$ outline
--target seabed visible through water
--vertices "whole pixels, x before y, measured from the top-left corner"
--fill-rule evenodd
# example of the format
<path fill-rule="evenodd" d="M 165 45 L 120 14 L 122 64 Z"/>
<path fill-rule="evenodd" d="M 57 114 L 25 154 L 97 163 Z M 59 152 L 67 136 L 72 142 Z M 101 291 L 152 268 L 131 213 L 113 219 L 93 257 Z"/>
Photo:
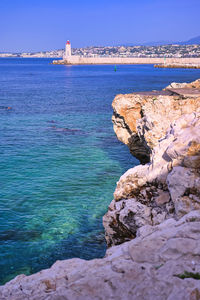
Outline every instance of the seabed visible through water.
<path fill-rule="evenodd" d="M 73 66 L 51 65 L 49 59 L 0 59 L 0 126 L 1 130 L 0 169 L 0 282 L 4 283 L 20 273 L 29 274 L 51 266 L 56 260 L 77 257 L 88 259 L 103 257 L 106 248 L 102 223 L 102 217 L 112 199 L 116 183 L 121 175 L 129 168 L 137 164 L 137 160 L 130 155 L 127 147 L 118 141 L 113 131 L 111 119 L 112 113 L 111 103 L 116 94 L 161 89 L 173 81 L 181 82 L 194 80 L 200 77 L 200 70 L 154 69 L 153 65 L 119 65 L 115 73 L 114 66 Z"/>

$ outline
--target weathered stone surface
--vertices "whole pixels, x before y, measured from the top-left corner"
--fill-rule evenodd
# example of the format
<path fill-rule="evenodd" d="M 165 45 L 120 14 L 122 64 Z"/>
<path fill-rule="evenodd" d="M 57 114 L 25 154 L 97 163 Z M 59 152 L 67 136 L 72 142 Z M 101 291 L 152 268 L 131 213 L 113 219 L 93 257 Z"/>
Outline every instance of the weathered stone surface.
<path fill-rule="evenodd" d="M 178 300 L 199 299 L 200 293 L 200 288 L 199 281 L 193 278 L 200 270 L 200 211 L 194 211 L 186 215 L 177 222 L 173 219 L 167 220 L 161 224 L 156 226 L 147 225 L 140 228 L 136 238 L 124 244 L 110 248 L 107 252 L 105 258 L 86 261 L 79 259 L 73 259 L 62 261 L 58 261 L 49 269 L 40 272 L 30 276 L 20 275 L 8 283 L 4 286 L 0 287 L 0 300 L 93 300 L 98 299 L 135 300 L 133 299 L 156 300 Z M 185 271 L 189 272 L 189 278 L 181 279 L 181 275 L 184 275 Z"/>
<path fill-rule="evenodd" d="M 176 83 L 174 82 L 172 83 L 163 90 L 174 89 L 178 88 L 176 89 L 182 88 L 199 89 L 200 87 L 200 79 L 198 79 L 194 81 L 189 83 Z"/>
<path fill-rule="evenodd" d="M 170 89 L 183 88 L 187 87 L 188 83 L 179 83 L 173 82 L 165 88 L 165 90 Z"/>
<path fill-rule="evenodd" d="M 171 173 L 169 174 L 167 179 L 168 187 L 170 191 L 171 198 L 175 206 L 175 210 L 178 217 L 180 217 L 187 213 L 191 211 L 191 210 L 200 209 L 200 170 L 195 168 L 189 168 L 178 166 L 179 167 L 174 167 Z M 199 155 L 200 157 L 200 153 L 199 151 Z"/>
<path fill-rule="evenodd" d="M 123 95 L 117 95 L 114 100 L 112 105 L 113 107 L 113 115 L 112 119 L 114 127 L 114 130 L 119 140 L 128 145 L 131 153 L 143 163 L 149 162 L 152 149 L 157 145 L 159 140 L 165 136 L 167 130 L 172 122 L 178 119 L 181 115 L 196 112 L 200 112 L 200 80 L 190 83 L 179 84 L 173 83 L 163 91 L 134 93 Z"/>
<path fill-rule="evenodd" d="M 158 142 L 157 146 L 154 147 L 150 163 L 145 165 L 141 165 L 128 170 L 120 179 L 115 190 L 112 204 L 103 219 L 108 246 L 119 244 L 136 236 L 138 228 L 146 224 L 155 225 L 160 224 L 166 219 L 173 217 L 177 219 L 181 217 L 192 210 L 200 209 L 200 113 L 193 113 L 182 116 L 172 123 L 165 137 Z"/>
<path fill-rule="evenodd" d="M 198 79 L 195 81 L 187 84 L 186 87 L 191 88 L 195 88 L 199 89 L 200 87 L 200 79 Z"/>
<path fill-rule="evenodd" d="M 175 89 L 170 89 L 170 91 L 174 94 L 176 94 L 185 98 L 190 97 L 195 97 L 193 98 L 200 97 L 200 89 L 190 88 L 177 88 Z"/>

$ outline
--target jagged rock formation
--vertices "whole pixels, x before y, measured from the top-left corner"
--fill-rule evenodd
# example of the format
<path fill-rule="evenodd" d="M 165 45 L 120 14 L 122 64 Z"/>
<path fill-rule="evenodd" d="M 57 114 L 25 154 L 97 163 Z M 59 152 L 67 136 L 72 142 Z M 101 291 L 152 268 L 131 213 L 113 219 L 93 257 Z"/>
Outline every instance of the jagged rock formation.
<path fill-rule="evenodd" d="M 145 165 L 141 165 L 128 170 L 120 179 L 118 183 L 114 194 L 114 198 L 109 207 L 108 211 L 103 220 L 106 233 L 107 242 L 109 246 L 119 244 L 136 236 L 137 229 L 145 225 L 156 225 L 171 217 L 177 219 L 194 209 L 200 209 L 200 113 L 193 113 L 182 116 L 172 123 L 171 127 L 164 138 L 158 141 L 152 152 L 151 162 Z"/>
<path fill-rule="evenodd" d="M 193 83 L 180 85 L 173 83 L 161 92 L 143 93 L 117 96 L 113 102 L 114 114 L 113 118 L 114 128 L 119 139 L 128 145 L 132 153 L 142 161 L 147 163 L 128 170 L 120 179 L 115 190 L 114 197 L 103 220 L 108 246 L 114 246 L 107 250 L 105 258 L 88 261 L 77 259 L 58 261 L 49 269 L 42 271 L 30 276 L 20 275 L 0 288 L 0 300 L 93 300 L 97 299 L 138 300 L 142 299 L 147 300 L 195 300 L 200 299 L 200 289 L 199 285 L 200 275 L 200 80 Z"/>
<path fill-rule="evenodd" d="M 172 122 L 178 119 L 181 115 L 196 112 L 200 112 L 200 79 L 190 84 L 179 84 L 173 83 L 164 90 L 163 91 L 143 92 L 116 96 L 113 102 L 113 120 L 114 130 L 119 140 L 128 145 L 131 153 L 143 163 L 146 163 L 150 161 L 150 157 L 152 150 L 158 143 L 161 138 L 165 136 L 167 130 Z"/>
<path fill-rule="evenodd" d="M 106 234 L 107 246 L 116 245 L 129 240 L 136 236 L 137 229 L 146 224 L 154 225 L 158 224 L 171 217 L 177 219 L 191 210 L 200 208 L 200 175 L 199 171 L 200 163 L 200 79 L 190 83 L 172 83 L 164 91 L 148 92 L 126 95 L 117 95 L 113 102 L 113 119 L 114 129 L 117 135 L 118 139 L 127 144 L 130 149 L 131 153 L 141 160 L 141 162 L 149 162 L 145 165 L 141 165 L 127 171 L 120 179 L 114 194 L 114 199 L 111 203 L 107 213 L 103 219 Z"/>
<path fill-rule="evenodd" d="M 118 246 L 113 247 L 108 250 L 105 258 L 86 261 L 79 259 L 73 259 L 62 261 L 58 261 L 49 269 L 40 272 L 30 276 L 20 275 L 2 287 L 0 287 L 0 300 L 95 300 L 99 299 L 132 300 L 136 299 L 151 300 L 189 300 L 193 300 L 200 299 L 200 290 L 199 286 L 200 272 L 200 261 L 199 257 L 200 249 L 200 211 L 195 211 L 188 214 L 178 221 L 170 219 L 157 226 L 146 225 L 139 230 L 136 238 L 131 241 Z"/>

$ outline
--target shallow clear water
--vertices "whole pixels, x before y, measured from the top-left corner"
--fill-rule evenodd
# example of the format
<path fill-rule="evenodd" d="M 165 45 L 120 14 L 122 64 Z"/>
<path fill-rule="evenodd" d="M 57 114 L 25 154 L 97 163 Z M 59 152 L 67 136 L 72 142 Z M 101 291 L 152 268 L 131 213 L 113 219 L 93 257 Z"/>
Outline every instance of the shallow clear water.
<path fill-rule="evenodd" d="M 174 81 L 191 81 L 200 77 L 200 70 L 154 69 L 152 65 L 144 66 L 118 66 L 116 73 L 113 66 L 62 66 L 50 65 L 51 59 L 0 59 L 0 272 L 0 282 L 4 283 L 19 273 L 29 274 L 48 267 L 58 259 L 77 257 L 89 259 L 103 256 L 106 248 L 103 234 L 102 217 L 111 201 L 116 182 L 125 171 L 139 162 L 129 154 L 127 147 L 120 143 L 115 136 L 112 127 L 111 119 L 112 113 L 111 104 L 115 95 L 119 93 L 129 93 L 133 91 L 159 89 Z M 8 111 L 4 106 L 13 108 Z"/>

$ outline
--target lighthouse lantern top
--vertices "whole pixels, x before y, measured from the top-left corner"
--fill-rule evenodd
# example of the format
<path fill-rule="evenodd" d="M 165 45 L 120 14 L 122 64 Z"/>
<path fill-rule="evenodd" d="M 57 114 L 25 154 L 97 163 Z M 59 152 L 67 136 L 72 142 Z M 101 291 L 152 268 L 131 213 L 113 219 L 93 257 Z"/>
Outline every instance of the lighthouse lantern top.
<path fill-rule="evenodd" d="M 68 45 L 70 45 L 70 41 L 68 39 L 66 43 Z"/>

